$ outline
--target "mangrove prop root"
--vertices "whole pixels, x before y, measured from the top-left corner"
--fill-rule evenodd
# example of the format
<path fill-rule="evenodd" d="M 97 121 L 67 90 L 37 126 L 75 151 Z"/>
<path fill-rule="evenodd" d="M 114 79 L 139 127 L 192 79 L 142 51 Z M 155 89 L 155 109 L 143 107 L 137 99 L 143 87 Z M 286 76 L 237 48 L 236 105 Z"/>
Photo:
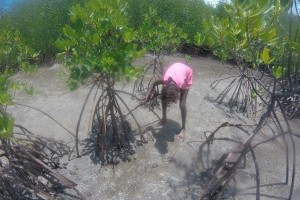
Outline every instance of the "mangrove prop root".
<path fill-rule="evenodd" d="M 76 183 L 67 178 L 55 171 L 55 169 L 60 167 L 60 157 L 67 154 L 69 152 L 69 148 L 63 143 L 50 139 L 45 138 L 40 136 L 36 136 L 28 130 L 20 125 L 15 125 L 20 130 L 15 132 L 13 137 L 9 139 L 4 139 L 0 140 L 0 152 L 2 152 L 0 159 L 6 162 L 1 162 L 0 169 L 0 199 L 23 199 L 24 197 L 31 198 L 39 197 L 41 199 L 56 199 L 56 196 L 61 193 L 62 189 L 69 188 L 77 194 L 79 199 L 86 199 L 76 188 Z"/>
<path fill-rule="evenodd" d="M 256 199 L 258 200 L 263 196 L 268 196 L 271 198 L 290 199 L 292 198 L 295 179 L 295 162 L 296 158 L 295 153 L 295 144 L 292 131 L 286 116 L 283 121 L 278 119 L 279 118 L 274 110 L 276 103 L 280 105 L 280 101 L 276 95 L 273 95 L 265 113 L 261 117 L 258 123 L 253 130 L 251 134 L 243 128 L 243 125 L 239 124 L 231 124 L 227 122 L 220 125 L 215 131 L 211 132 L 204 143 L 200 145 L 200 152 L 202 156 L 202 148 L 206 145 L 209 147 L 215 141 L 220 140 L 233 142 L 239 144 L 238 146 L 228 153 L 224 154 L 220 158 L 217 166 L 215 166 L 212 178 L 206 186 L 205 190 L 200 199 L 221 199 L 223 195 L 226 191 L 230 182 L 234 180 L 237 170 L 241 166 L 240 163 L 245 159 L 247 154 L 250 152 L 254 166 L 255 172 L 255 180 L 256 186 L 247 188 L 244 190 L 255 188 L 256 192 L 254 193 L 240 192 L 236 195 L 255 195 Z M 273 183 L 266 185 L 261 185 L 261 179 L 259 162 L 257 160 L 257 156 L 254 151 L 257 146 L 261 146 L 266 143 L 272 142 L 280 136 L 284 142 L 286 163 L 286 181 L 283 183 Z M 277 123 L 279 134 L 274 135 L 270 138 L 268 138 L 255 144 L 252 144 L 253 139 L 262 129 L 267 122 L 269 118 L 275 118 L 269 122 Z M 232 127 L 237 128 L 247 135 L 247 139 L 243 142 L 236 141 L 229 138 L 222 138 L 216 137 L 216 134 L 225 127 Z M 267 195 L 261 192 L 261 187 L 272 187 L 272 185 L 287 185 L 291 188 L 287 197 L 279 197 L 271 194 Z M 290 143 L 287 142 L 286 137 L 287 135 L 290 139 Z M 291 158 L 289 149 L 293 150 Z M 207 157 L 209 157 L 209 152 L 207 152 Z M 283 130 L 285 126 L 287 130 Z M 290 162 L 293 165 L 290 167 Z M 290 175 L 290 169 L 292 173 Z M 282 106 L 280 106 L 281 110 Z"/>
<path fill-rule="evenodd" d="M 108 153 L 111 153 L 111 150 L 115 148 L 115 151 L 119 151 L 123 148 L 130 148 L 130 139 L 131 125 L 129 121 L 128 117 L 131 117 L 133 121 L 136 125 L 142 142 L 146 142 L 142 128 L 133 112 L 139 105 L 132 109 L 130 109 L 126 102 L 122 98 L 119 93 L 130 95 L 131 97 L 135 97 L 130 94 L 123 91 L 116 90 L 112 87 L 108 86 L 103 89 L 101 94 L 96 104 L 93 116 L 93 126 L 98 128 L 95 129 L 96 139 L 97 140 L 96 145 L 100 152 L 102 162 L 106 162 L 109 157 Z"/>
<path fill-rule="evenodd" d="M 155 81 L 161 79 L 163 76 L 163 67 L 162 62 L 164 54 L 154 53 L 152 57 L 154 58 L 144 66 L 143 65 L 144 71 L 139 78 L 135 81 L 134 86 L 132 91 L 132 95 L 136 93 L 139 94 L 144 95 Z M 157 107 L 159 104 L 157 98 L 151 98 L 149 101 L 152 108 Z M 159 93 L 159 88 L 157 87 L 156 86 L 154 92 Z M 158 97 L 158 95 L 155 96 Z"/>

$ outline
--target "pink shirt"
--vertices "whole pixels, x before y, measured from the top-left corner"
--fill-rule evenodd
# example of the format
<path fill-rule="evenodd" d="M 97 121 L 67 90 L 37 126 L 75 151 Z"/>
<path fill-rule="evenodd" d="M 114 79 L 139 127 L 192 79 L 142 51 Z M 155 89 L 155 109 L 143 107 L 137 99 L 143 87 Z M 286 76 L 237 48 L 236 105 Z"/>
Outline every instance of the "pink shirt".
<path fill-rule="evenodd" d="M 168 81 L 169 77 L 171 77 L 175 82 L 179 88 L 184 89 L 189 89 L 192 84 L 192 73 L 193 75 L 192 69 L 188 66 L 182 63 L 175 63 L 169 67 L 165 73 L 164 78 L 163 77 L 164 82 Z"/>

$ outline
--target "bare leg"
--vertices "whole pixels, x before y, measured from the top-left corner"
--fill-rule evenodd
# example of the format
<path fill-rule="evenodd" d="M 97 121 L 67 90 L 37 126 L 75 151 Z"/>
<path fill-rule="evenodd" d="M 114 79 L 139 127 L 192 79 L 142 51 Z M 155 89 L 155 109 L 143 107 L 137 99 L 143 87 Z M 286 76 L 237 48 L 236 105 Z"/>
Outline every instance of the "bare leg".
<path fill-rule="evenodd" d="M 160 122 L 160 125 L 162 125 L 166 123 L 167 119 L 167 102 L 166 101 L 162 99 L 161 101 L 162 103 L 162 118 Z"/>
<path fill-rule="evenodd" d="M 182 122 L 182 126 L 181 131 L 178 136 L 181 138 L 184 138 L 185 136 L 185 126 L 187 113 L 186 106 L 186 101 L 189 90 L 188 89 L 186 90 L 181 90 L 180 93 L 180 101 L 179 105 L 181 112 Z"/>

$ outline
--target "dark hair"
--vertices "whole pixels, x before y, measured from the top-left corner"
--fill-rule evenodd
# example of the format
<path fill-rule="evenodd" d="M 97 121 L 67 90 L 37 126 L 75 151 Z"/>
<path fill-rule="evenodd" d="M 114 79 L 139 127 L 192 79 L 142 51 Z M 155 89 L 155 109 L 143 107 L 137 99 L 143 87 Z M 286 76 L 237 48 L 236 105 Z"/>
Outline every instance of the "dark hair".
<path fill-rule="evenodd" d="M 167 104 L 174 103 L 177 101 L 179 95 L 179 91 L 177 86 L 175 82 L 173 81 L 171 81 L 167 83 L 163 86 L 162 90 L 161 95 L 162 100 L 167 102 Z"/>

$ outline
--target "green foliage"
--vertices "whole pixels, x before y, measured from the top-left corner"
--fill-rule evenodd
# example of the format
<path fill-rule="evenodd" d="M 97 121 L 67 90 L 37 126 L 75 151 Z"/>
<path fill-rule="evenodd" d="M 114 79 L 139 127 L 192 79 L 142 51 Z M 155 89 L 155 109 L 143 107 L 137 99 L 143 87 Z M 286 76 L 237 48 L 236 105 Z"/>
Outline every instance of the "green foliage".
<path fill-rule="evenodd" d="M 270 56 L 270 50 L 266 47 L 265 47 L 262 52 L 261 55 L 261 59 L 263 63 L 263 64 L 268 65 L 269 65 L 276 59 L 274 58 L 271 59 Z"/>
<path fill-rule="evenodd" d="M 194 36 L 194 40 L 193 41 L 196 46 L 202 46 L 204 44 L 205 40 L 205 35 L 199 32 L 195 34 L 197 35 Z"/>
<path fill-rule="evenodd" d="M 272 69 L 272 73 L 273 77 L 277 79 L 281 79 L 286 77 L 287 68 L 284 68 L 280 66 L 276 66 L 275 68 L 275 65 Z"/>
<path fill-rule="evenodd" d="M 185 33 L 173 23 L 170 23 L 166 21 L 161 19 L 156 10 L 152 8 L 150 8 L 148 13 L 145 15 L 144 20 L 142 24 L 139 29 L 139 40 L 141 41 L 142 47 L 151 52 L 155 54 L 160 54 L 164 51 L 170 52 L 175 51 L 178 47 L 187 37 Z"/>
<path fill-rule="evenodd" d="M 229 4 L 223 6 L 226 12 L 225 17 L 219 18 L 212 17 L 211 21 L 206 24 L 207 31 L 206 34 L 206 43 L 212 48 L 215 55 L 223 60 L 227 60 L 241 58 L 247 63 L 253 63 L 253 67 L 256 68 L 263 64 L 277 64 L 275 58 L 280 58 L 282 55 L 282 50 L 285 44 L 285 36 L 279 35 L 274 23 L 275 23 L 279 16 L 280 5 L 274 4 L 274 1 L 246 1 L 243 3 L 239 3 L 241 2 L 236 0 Z"/>
<path fill-rule="evenodd" d="M 130 22 L 136 29 L 140 28 L 142 26 L 145 13 L 148 13 L 150 7 L 155 11 L 157 16 L 162 20 L 174 25 L 179 28 L 183 30 L 187 35 L 187 36 L 184 42 L 189 43 L 193 42 L 194 36 L 198 33 L 203 33 L 203 21 L 205 21 L 208 16 L 211 16 L 212 8 L 206 5 L 203 0 L 188 0 L 190 1 L 182 0 L 163 0 L 165 1 L 158 0 L 154 0 L 150 1 L 146 0 L 128 0 L 128 10 Z"/>
<path fill-rule="evenodd" d="M 36 51 L 40 52 L 40 56 L 42 60 L 48 57 L 54 56 L 58 51 L 54 44 L 55 40 L 60 36 L 62 28 L 64 24 L 68 23 L 68 11 L 71 6 L 75 3 L 81 2 L 78 0 L 63 0 L 65 1 L 57 0 L 27 0 L 19 3 L 8 13 L 0 18 L 0 25 L 9 23 L 17 30 L 18 30 L 24 39 L 24 41 L 28 46 Z"/>
<path fill-rule="evenodd" d="M 70 17 L 71 25 L 65 25 L 63 29 L 64 36 L 56 41 L 56 45 L 63 52 L 58 55 L 63 58 L 69 72 L 69 81 L 68 83 L 71 89 L 77 88 L 78 84 L 95 73 L 105 75 L 113 82 L 122 78 L 134 78 L 139 71 L 132 66 L 132 60 L 142 55 L 142 52 L 138 50 L 137 43 L 136 45 L 137 36 L 136 32 L 128 26 L 128 22 L 125 10 L 126 9 L 125 5 L 122 1 L 116 0 L 111 1 L 107 0 L 89 0 L 82 6 L 78 4 L 72 7 L 70 11 Z"/>
<path fill-rule="evenodd" d="M 14 118 L 7 115 L 7 114 L 0 112 L 0 140 L 3 139 L 7 139 L 11 137 L 13 133 L 14 122 Z"/>
<path fill-rule="evenodd" d="M 0 29 L 0 139 L 5 139 L 10 138 L 13 132 L 14 118 L 7 115 L 5 111 L 6 106 L 11 105 L 13 97 L 12 96 L 12 92 L 21 88 L 28 92 L 32 92 L 32 86 L 29 90 L 26 84 L 27 83 L 23 83 L 18 80 L 14 80 L 10 79 L 10 76 L 19 71 L 28 73 L 32 72 L 35 68 L 35 64 L 31 64 L 37 59 L 38 54 L 33 51 L 33 50 L 26 46 L 23 39 L 18 31 L 9 26 L 5 26 Z"/>
<path fill-rule="evenodd" d="M 261 67 L 265 70 L 267 69 L 274 78 L 278 79 L 287 78 L 291 81 L 290 77 L 299 74 L 300 37 L 299 30 L 300 26 L 298 17 L 290 13 L 289 14 L 292 1 L 268 0 L 248 1 L 233 0 L 231 4 L 221 4 L 217 10 L 223 11 L 217 17 L 213 16 L 210 21 L 205 22 L 206 32 L 203 43 L 208 45 L 213 51 L 214 55 L 223 60 L 237 60 L 245 64 L 248 68 L 250 63 L 254 70 Z"/>
<path fill-rule="evenodd" d="M 19 31 L 13 29 L 12 27 L 8 26 L 4 26 L 0 31 L 0 67 L 2 72 L 9 70 L 8 71 L 12 72 L 16 70 L 29 71 L 33 71 L 35 66 L 31 63 L 37 58 L 38 54 L 36 53 L 30 48 L 26 45 L 22 37 L 21 36 Z"/>
<path fill-rule="evenodd" d="M 11 92 L 21 88 L 29 91 L 33 89 L 28 89 L 26 84 L 16 80 L 14 81 L 8 78 L 14 73 L 20 71 L 30 73 L 34 71 L 36 67 L 34 64 L 35 60 L 37 59 L 38 53 L 35 52 L 27 46 L 25 44 L 19 32 L 20 31 L 15 30 L 9 26 L 7 26 L 0 30 L 0 72 L 1 70 L 0 79 L 0 107 L 12 104 L 12 99 Z"/>
<path fill-rule="evenodd" d="M 284 74 L 289 80 L 289 86 L 293 88 L 292 79 L 300 79 L 299 74 L 300 70 L 299 65 L 300 67 L 300 36 L 299 9 L 298 11 L 298 15 L 294 14 L 292 11 L 296 9 L 289 9 L 288 12 L 283 13 L 280 18 L 279 22 L 281 34 L 285 35 L 285 48 L 283 51 L 283 56 L 280 63 L 284 70 L 281 71 L 287 70 L 285 74 Z M 289 1 L 291 5 L 287 4 L 289 6 L 287 7 L 295 6 L 295 4 L 296 0 L 294 1 Z M 299 5 L 299 0 L 298 3 Z"/>
<path fill-rule="evenodd" d="M 2 73 L 1 75 L 0 73 L 0 109 L 3 106 L 10 105 L 12 102 L 12 98 L 9 92 L 11 89 L 16 87 L 11 85 L 13 85 L 11 81 L 12 80 L 9 80 L 7 75 L 6 73 Z"/>
<path fill-rule="evenodd" d="M 148 12 L 149 8 L 151 5 L 152 1 L 144 0 L 128 0 L 127 2 L 128 8 L 127 8 L 129 24 L 135 29 L 138 29 L 141 25 L 143 22 L 143 16 Z"/>

